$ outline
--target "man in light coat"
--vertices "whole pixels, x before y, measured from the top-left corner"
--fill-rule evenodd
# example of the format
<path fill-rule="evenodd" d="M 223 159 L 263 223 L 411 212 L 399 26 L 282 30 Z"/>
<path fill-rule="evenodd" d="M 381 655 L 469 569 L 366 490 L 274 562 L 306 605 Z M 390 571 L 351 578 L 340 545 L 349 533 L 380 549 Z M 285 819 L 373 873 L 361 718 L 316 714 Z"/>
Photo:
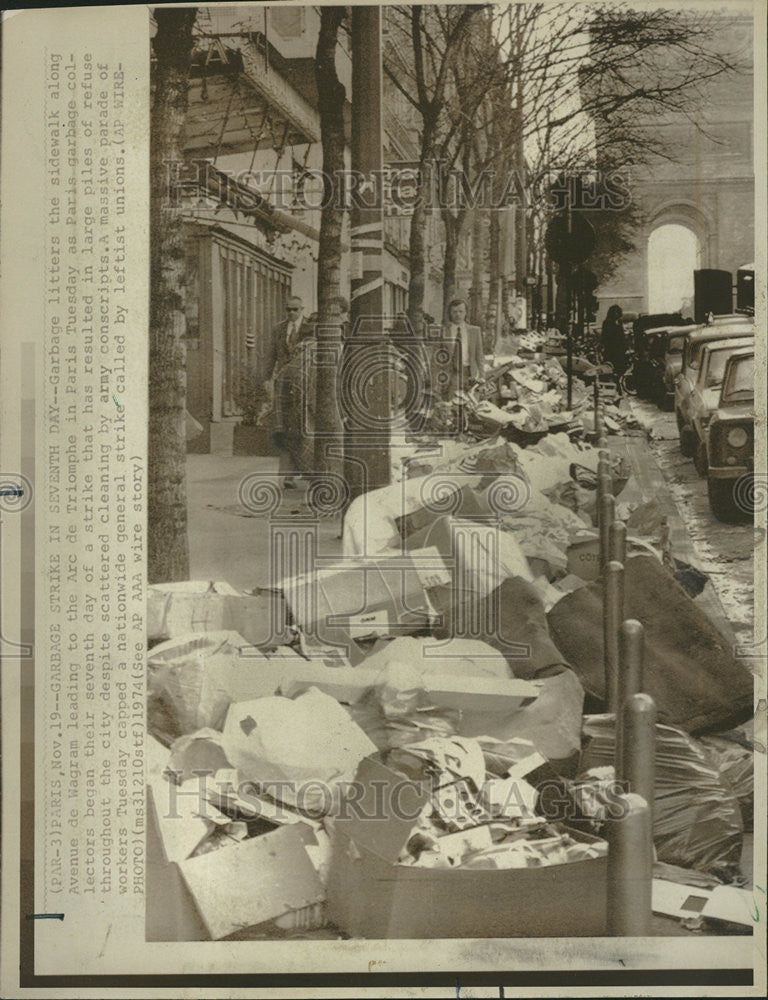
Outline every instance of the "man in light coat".
<path fill-rule="evenodd" d="M 480 327 L 466 323 L 467 305 L 463 299 L 454 299 L 448 304 L 448 321 L 443 328 L 443 340 L 446 341 L 452 356 L 450 365 L 452 376 L 450 387 L 453 392 L 466 391 L 472 381 L 481 381 L 484 373 L 484 357 L 482 333 Z"/>

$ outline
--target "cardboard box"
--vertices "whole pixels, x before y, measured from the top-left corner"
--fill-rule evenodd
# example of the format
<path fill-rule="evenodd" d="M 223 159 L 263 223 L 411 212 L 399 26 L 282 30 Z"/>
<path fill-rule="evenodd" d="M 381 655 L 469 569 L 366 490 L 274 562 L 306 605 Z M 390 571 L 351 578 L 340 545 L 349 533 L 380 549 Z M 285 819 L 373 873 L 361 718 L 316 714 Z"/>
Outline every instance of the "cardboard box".
<path fill-rule="evenodd" d="M 185 825 L 187 819 L 163 820 L 163 789 L 155 783 L 148 791 L 146 937 L 150 941 L 213 940 L 233 935 L 246 937 L 248 930 L 289 915 L 289 922 L 308 928 L 321 925 L 324 919 L 323 902 L 325 893 L 308 850 L 317 849 L 316 835 L 308 824 L 296 823 L 196 857 L 172 861 L 166 849 L 181 846 L 178 835 L 169 843 L 167 836 L 170 823 Z M 178 805 L 186 800 L 179 796 Z M 217 811 L 209 805 L 211 814 Z"/>
<path fill-rule="evenodd" d="M 290 913 L 316 907 L 324 901 L 325 893 L 319 878 L 305 848 L 305 843 L 315 842 L 313 832 L 302 824 L 292 824 L 254 838 L 181 862 L 178 867 L 212 940 L 237 934 Z"/>
<path fill-rule="evenodd" d="M 456 517 L 470 518 L 474 516 L 487 517 L 490 512 L 478 500 L 475 488 L 480 481 L 478 477 L 472 481 L 472 486 L 454 484 L 453 496 L 440 494 L 439 501 L 435 500 L 434 506 L 420 506 L 408 513 L 394 518 L 398 532 L 402 540 L 411 539 L 415 536 L 423 538 L 421 543 L 410 543 L 409 548 L 422 547 L 431 543 L 423 541 L 425 533 L 433 523 L 448 510 Z"/>
<path fill-rule="evenodd" d="M 158 818 L 158 810 L 155 804 L 151 788 L 147 788 L 146 880 L 145 915 L 145 936 L 147 941 L 182 941 L 207 940 L 209 936 L 192 897 L 182 878 L 177 864 L 169 861 L 165 853 Z"/>
<path fill-rule="evenodd" d="M 513 678 L 452 674 L 420 670 L 421 687 L 427 694 L 429 702 L 439 708 L 456 709 L 469 712 L 506 713 L 514 711 L 538 697 L 539 688 L 530 682 Z M 364 665 L 356 667 L 331 667 L 304 661 L 285 661 L 285 668 L 280 681 L 280 690 L 284 696 L 292 698 L 313 686 L 346 704 L 355 704 L 366 692 L 384 681 L 384 667 L 370 668 Z M 415 663 L 415 667 L 420 668 L 422 663 Z"/>
<path fill-rule="evenodd" d="M 424 674 L 424 685 L 430 702 L 439 708 L 450 708 L 472 713 L 511 713 L 536 699 L 540 689 L 531 682 L 514 678 L 500 678 L 473 676 L 467 677 L 433 674 Z"/>
<path fill-rule="evenodd" d="M 755 901 L 753 892 L 733 886 L 721 885 L 710 889 L 697 886 L 690 886 L 654 878 L 652 885 L 652 909 L 656 913 L 683 919 L 691 919 L 699 916 L 707 919 L 736 924 L 752 928 L 755 924 Z"/>
<path fill-rule="evenodd" d="M 587 581 L 597 580 L 600 574 L 599 537 L 589 537 L 574 542 L 566 549 L 568 574 L 573 575 Z"/>
<path fill-rule="evenodd" d="M 147 633 L 149 641 L 162 641 L 186 634 L 222 630 L 237 631 L 249 643 L 256 646 L 280 645 L 290 642 L 292 637 L 286 623 L 286 611 L 281 593 L 271 592 L 258 596 L 240 595 L 228 585 L 205 581 L 186 581 L 181 583 L 155 585 L 149 588 L 147 610 Z"/>
<path fill-rule="evenodd" d="M 497 525 L 488 522 L 480 523 L 450 516 L 443 516 L 435 520 L 420 537 L 420 544 L 436 548 L 452 572 L 452 592 L 466 591 L 478 598 L 485 597 L 510 577 L 520 577 L 530 582 L 534 579 L 528 562 L 513 534 L 499 529 Z M 411 547 L 409 538 L 405 543 L 406 550 Z"/>
<path fill-rule="evenodd" d="M 427 627 L 434 615 L 427 593 L 428 589 L 449 584 L 451 576 L 436 548 L 413 551 L 405 556 L 380 556 L 370 559 L 353 558 L 283 582 L 283 591 L 294 619 L 305 634 L 325 645 L 340 647 L 355 665 L 363 657 L 355 642 L 376 637 L 412 633 Z"/>
<path fill-rule="evenodd" d="M 335 822 L 335 840 L 327 890 L 327 911 L 329 920 L 349 935 L 371 939 L 405 939 L 602 936 L 606 935 L 607 857 L 538 868 L 501 870 L 429 869 L 397 865 L 397 859 L 419 812 L 429 799 L 428 787 L 409 782 L 374 756 L 362 761 L 355 780 L 363 785 L 363 794 L 358 804 Z M 569 830 L 574 839 L 594 844 L 598 839 Z M 398 807 L 396 816 L 391 807 L 396 802 Z"/>

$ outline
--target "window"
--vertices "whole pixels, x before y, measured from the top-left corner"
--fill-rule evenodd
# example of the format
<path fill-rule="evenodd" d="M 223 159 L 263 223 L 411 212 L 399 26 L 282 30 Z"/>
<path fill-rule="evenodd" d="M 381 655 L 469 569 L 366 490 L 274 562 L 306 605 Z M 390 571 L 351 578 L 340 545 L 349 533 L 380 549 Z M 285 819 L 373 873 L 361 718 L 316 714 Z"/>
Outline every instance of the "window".
<path fill-rule="evenodd" d="M 260 380 L 267 378 L 273 347 L 273 327 L 284 318 L 284 302 L 290 291 L 290 280 L 288 271 L 254 253 L 233 245 L 221 243 L 219 249 L 222 314 L 221 348 L 222 352 L 222 416 L 236 416 L 243 412 L 243 395 L 253 375 Z M 249 356 L 246 344 L 246 334 L 254 335 L 255 345 L 253 357 Z"/>
<path fill-rule="evenodd" d="M 732 349 L 724 349 L 710 352 L 709 362 L 707 367 L 706 382 L 707 387 L 713 387 L 721 384 L 727 359 L 732 353 Z"/>
<path fill-rule="evenodd" d="M 754 354 L 732 362 L 728 369 L 726 381 L 723 388 L 723 399 L 732 402 L 736 400 L 748 400 L 754 398 Z"/>
<path fill-rule="evenodd" d="M 298 38 L 303 34 L 305 21 L 305 12 L 302 7 L 294 6 L 281 8 L 275 7 L 270 7 L 270 24 L 274 31 L 284 38 Z"/>
<path fill-rule="evenodd" d="M 394 317 L 400 314 L 407 313 L 408 301 L 408 294 L 406 289 L 391 282 L 386 282 L 386 290 L 385 307 L 390 315 Z"/>

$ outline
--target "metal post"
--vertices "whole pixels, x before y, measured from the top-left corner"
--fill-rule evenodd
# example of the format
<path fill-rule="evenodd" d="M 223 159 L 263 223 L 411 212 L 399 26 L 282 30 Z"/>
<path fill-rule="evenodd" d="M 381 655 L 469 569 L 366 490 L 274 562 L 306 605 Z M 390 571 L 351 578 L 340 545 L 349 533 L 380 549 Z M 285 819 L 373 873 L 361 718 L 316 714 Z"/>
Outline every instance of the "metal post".
<path fill-rule="evenodd" d="M 656 735 L 657 710 L 654 699 L 646 693 L 636 693 L 624 703 L 622 714 L 623 723 L 622 730 L 622 775 L 617 774 L 617 778 L 627 782 L 630 791 L 642 796 L 649 805 L 652 820 L 655 795 Z"/>
<path fill-rule="evenodd" d="M 609 935 L 620 937 L 644 937 L 649 934 L 652 911 L 653 844 L 650 806 L 640 795 L 630 793 L 619 797 L 624 807 L 623 815 L 607 824 L 609 849 L 608 862 L 607 930 Z"/>
<path fill-rule="evenodd" d="M 621 563 L 609 561 L 603 570 L 603 634 L 604 656 L 605 698 L 608 712 L 616 712 L 618 703 L 619 639 L 619 627 L 623 618 L 624 600 L 624 569 Z"/>
<path fill-rule="evenodd" d="M 624 565 L 626 562 L 626 550 L 627 536 L 626 525 L 621 520 L 615 519 L 610 526 L 609 533 L 609 542 L 608 559 L 619 562 Z"/>
<path fill-rule="evenodd" d="M 351 207 L 350 238 L 353 273 L 351 285 L 351 334 L 345 349 L 341 375 L 342 405 L 345 422 L 345 473 L 353 497 L 363 490 L 388 484 L 390 479 L 390 381 L 387 339 L 380 320 L 384 313 L 383 260 L 383 157 L 381 7 L 356 5 L 351 8 L 352 80 L 351 165 L 354 174 L 368 182 L 367 194 L 365 184 L 357 184 Z"/>
<path fill-rule="evenodd" d="M 600 544 L 600 565 L 602 569 L 609 562 L 609 539 L 610 527 L 615 519 L 615 499 L 611 491 L 611 484 L 609 479 L 604 479 L 602 485 L 602 491 L 599 502 L 598 521 Z"/>
<path fill-rule="evenodd" d="M 595 438 L 599 437 L 600 429 L 599 409 L 600 405 L 599 383 L 597 370 L 594 377 L 593 392 L 594 424 L 594 428 Z"/>
<path fill-rule="evenodd" d="M 615 771 L 618 780 L 626 779 L 624 753 L 625 743 L 623 733 L 624 708 L 628 700 L 643 690 L 644 632 L 642 624 L 638 620 L 630 619 L 621 622 L 618 631 L 618 676 L 616 714 L 615 759 Z"/>
<path fill-rule="evenodd" d="M 573 318 L 572 313 L 573 303 L 572 298 L 573 294 L 572 285 L 572 271 L 570 265 L 565 272 L 565 278 L 567 285 L 568 321 L 567 331 L 567 409 L 571 411 L 572 403 L 573 363 Z M 568 216 L 570 224 L 570 211 Z"/>

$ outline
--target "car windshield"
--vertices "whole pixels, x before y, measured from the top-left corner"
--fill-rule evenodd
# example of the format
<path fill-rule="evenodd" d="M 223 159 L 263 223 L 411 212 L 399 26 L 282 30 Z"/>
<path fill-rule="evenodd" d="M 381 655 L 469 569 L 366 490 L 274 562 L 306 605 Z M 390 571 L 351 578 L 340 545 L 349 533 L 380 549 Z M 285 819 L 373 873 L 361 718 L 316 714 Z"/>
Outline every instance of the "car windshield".
<path fill-rule="evenodd" d="M 707 351 L 707 355 L 702 372 L 705 376 L 705 383 L 706 387 L 713 387 L 722 384 L 726 363 L 728 359 L 733 353 L 733 348 L 725 347 L 714 350 Z"/>
<path fill-rule="evenodd" d="M 723 385 L 722 394 L 722 402 L 747 401 L 754 398 L 754 354 L 733 360 L 728 367 L 727 377 Z"/>
<path fill-rule="evenodd" d="M 697 369 L 700 364 L 704 347 L 715 341 L 741 337 L 746 338 L 753 335 L 754 327 L 744 326 L 731 326 L 713 333 L 709 337 L 704 337 L 700 340 L 688 341 L 684 354 L 684 367 Z"/>

